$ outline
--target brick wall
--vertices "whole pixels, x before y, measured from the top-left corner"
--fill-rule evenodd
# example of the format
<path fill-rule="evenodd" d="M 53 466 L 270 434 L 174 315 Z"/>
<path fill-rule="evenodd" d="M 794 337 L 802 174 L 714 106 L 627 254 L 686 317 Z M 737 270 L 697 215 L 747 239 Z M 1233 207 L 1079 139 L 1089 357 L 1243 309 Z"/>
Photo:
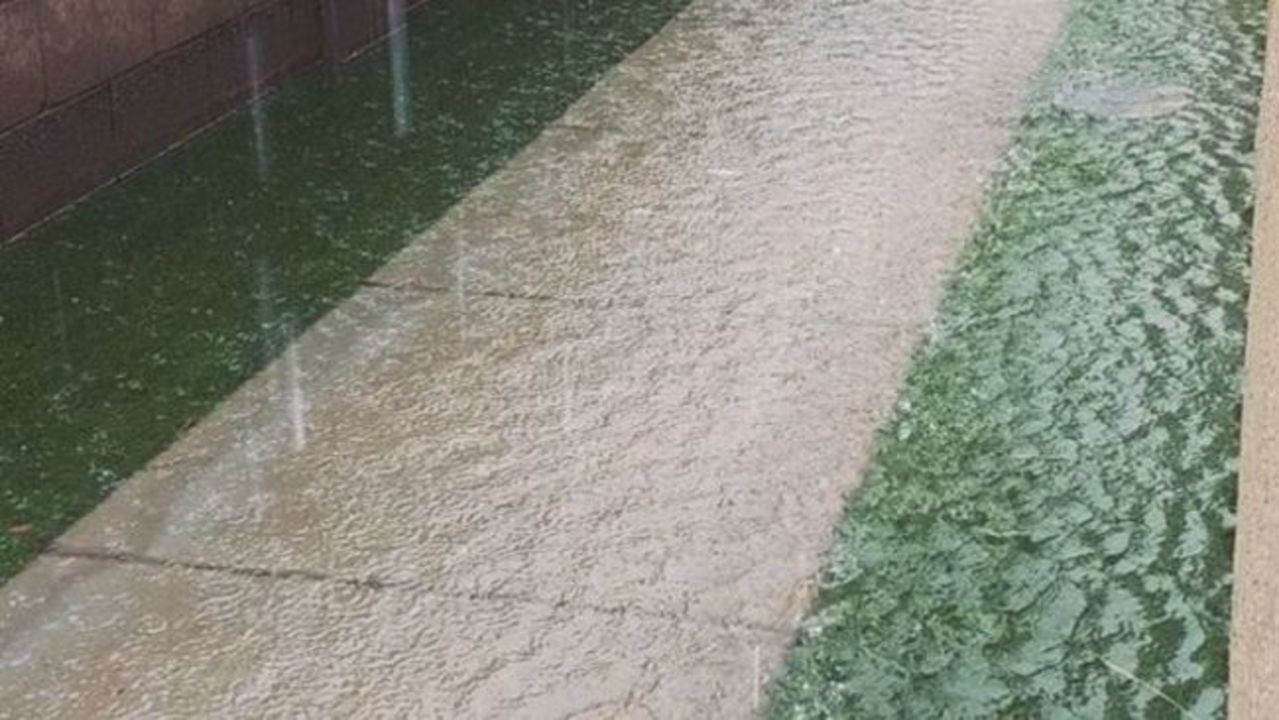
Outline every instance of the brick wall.
<path fill-rule="evenodd" d="M 260 48 L 262 80 L 268 84 L 323 61 L 338 63 L 383 36 L 386 29 L 385 0 L 0 0 L 0 243 L 8 239 L 243 103 L 251 93 L 244 45 L 254 35 Z"/>

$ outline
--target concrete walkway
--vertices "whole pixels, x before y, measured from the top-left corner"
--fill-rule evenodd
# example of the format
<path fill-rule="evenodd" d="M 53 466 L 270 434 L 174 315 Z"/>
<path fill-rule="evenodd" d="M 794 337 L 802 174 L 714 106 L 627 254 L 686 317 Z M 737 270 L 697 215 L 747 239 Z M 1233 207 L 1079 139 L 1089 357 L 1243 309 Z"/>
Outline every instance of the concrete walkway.
<path fill-rule="evenodd" d="M 696 0 L 691 7 L 614 71 L 508 166 L 482 185 L 340 307 L 0 591 L 0 715 L 23 717 L 253 716 L 308 713 L 327 716 L 741 717 L 756 708 L 804 607 L 843 494 L 857 481 L 877 419 L 888 410 L 908 356 L 931 314 L 944 273 L 977 214 L 984 179 L 999 160 L 1028 80 L 1053 38 L 1061 13 L 1056 0 L 922 1 Z"/>

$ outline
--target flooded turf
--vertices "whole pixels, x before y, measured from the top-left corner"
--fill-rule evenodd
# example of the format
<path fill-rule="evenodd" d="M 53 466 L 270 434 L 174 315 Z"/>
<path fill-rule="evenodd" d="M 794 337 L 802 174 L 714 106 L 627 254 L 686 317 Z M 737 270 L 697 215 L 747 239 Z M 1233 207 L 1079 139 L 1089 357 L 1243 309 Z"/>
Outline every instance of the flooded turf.
<path fill-rule="evenodd" d="M 570 0 L 504 3 L 434 0 L 410 15 L 407 31 L 332 78 L 317 76 L 298 81 L 0 253 L 0 578 L 11 575 L 35 552 L 286 346 L 287 340 L 355 290 L 358 282 L 525 144 L 629 51 L 661 27 L 686 0 L 639 0 L 620 4 Z M 246 47 L 249 70 L 256 55 L 271 49 Z"/>
<path fill-rule="evenodd" d="M 870 479 L 850 502 L 817 602 L 773 696 L 774 717 L 1219 717 L 1225 714 L 1231 549 L 1250 210 L 1251 157 L 1259 88 L 1265 6 L 1260 0 L 1079 2 L 1031 104 L 981 225 L 951 283 L 931 340 L 918 355 L 894 419 L 882 430 Z M 1053 102 L 1083 77 L 1094 83 L 1083 113 Z M 1098 92 L 1096 77 L 1117 80 Z"/>

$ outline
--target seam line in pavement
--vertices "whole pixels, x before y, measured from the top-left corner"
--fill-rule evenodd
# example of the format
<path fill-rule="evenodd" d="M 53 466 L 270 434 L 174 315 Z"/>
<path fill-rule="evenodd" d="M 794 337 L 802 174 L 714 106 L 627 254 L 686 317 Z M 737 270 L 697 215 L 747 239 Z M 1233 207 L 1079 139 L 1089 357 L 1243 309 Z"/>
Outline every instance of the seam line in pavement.
<path fill-rule="evenodd" d="M 478 602 L 503 602 L 559 610 L 614 616 L 634 616 L 722 631 L 745 631 L 790 640 L 792 630 L 756 622 L 710 618 L 698 618 L 674 612 L 644 610 L 624 605 L 611 606 L 563 601 L 551 601 L 525 594 L 494 592 L 483 593 L 447 590 L 427 586 L 415 581 L 387 581 L 372 577 L 361 578 L 343 577 L 310 570 L 265 568 L 170 559 L 126 551 L 66 546 L 55 543 L 43 550 L 44 555 L 61 558 L 213 573 L 264 580 L 290 580 L 330 584 L 376 591 L 391 590 L 415 590 L 422 594 L 442 599 Z"/>
<path fill-rule="evenodd" d="M 466 296 L 539 302 L 554 302 L 576 304 L 592 304 L 586 300 L 560 297 L 541 294 L 527 294 L 508 291 L 486 290 L 478 290 L 462 293 Z M 455 288 L 445 286 L 407 282 L 395 283 L 390 283 L 366 279 L 361 281 L 360 285 L 365 287 L 412 293 L 439 294 L 454 294 L 458 292 Z"/>
<path fill-rule="evenodd" d="M 300 580 L 379 590 L 391 587 L 390 583 L 373 578 L 346 578 L 313 571 L 293 569 L 273 569 L 176 560 L 151 556 L 125 551 L 106 550 L 93 548 L 72 548 L 55 543 L 44 550 L 43 554 L 63 558 L 164 568 L 172 568 L 224 574 L 261 579 Z"/>
<path fill-rule="evenodd" d="M 165 451 L 162 451 L 151 459 L 139 472 L 144 472 L 150 470 L 177 470 L 189 465 L 191 465 L 208 460 L 208 456 L 199 454 L 191 456 L 168 459 L 163 457 Z M 183 436 L 179 436 L 169 447 L 177 446 L 183 440 Z"/>
<path fill-rule="evenodd" d="M 647 301 L 643 299 L 620 297 L 605 300 L 583 297 L 566 297 L 544 294 L 494 290 L 465 291 L 465 296 L 495 299 L 553 303 L 557 303 L 597 310 L 606 310 L 618 307 L 643 308 Z M 445 286 L 406 281 L 393 283 L 367 279 L 358 283 L 365 288 L 410 294 L 443 295 L 457 294 L 456 288 Z M 865 328 L 908 331 L 921 328 L 927 322 L 908 319 L 887 321 L 858 318 L 850 318 L 844 323 L 847 328 Z M 768 316 L 730 310 L 723 315 L 750 319 L 764 319 Z M 680 302 L 690 298 L 670 296 L 653 296 L 653 299 Z M 806 319 L 834 323 L 837 319 L 816 315 Z"/>

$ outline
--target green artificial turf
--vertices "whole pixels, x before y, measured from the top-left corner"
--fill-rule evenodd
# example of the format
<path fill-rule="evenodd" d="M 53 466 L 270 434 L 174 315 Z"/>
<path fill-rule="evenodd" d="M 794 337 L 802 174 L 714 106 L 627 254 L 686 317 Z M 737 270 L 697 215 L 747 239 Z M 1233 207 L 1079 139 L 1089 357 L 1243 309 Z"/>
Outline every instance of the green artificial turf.
<path fill-rule="evenodd" d="M 771 697 L 770 714 L 778 718 L 1135 718 L 1223 717 L 1225 713 L 1233 504 L 1236 477 L 1253 143 L 1261 70 L 1265 4 L 1262 0 L 1077 0 L 1037 84 L 979 226 L 951 280 L 930 338 L 918 352 L 895 414 L 881 430 L 868 478 L 850 499 L 815 603 Z M 1082 78 L 1125 77 L 1188 88 L 1194 102 L 1176 114 L 1147 120 L 1104 120 L 1064 111 L 1051 102 L 1057 92 Z"/>

